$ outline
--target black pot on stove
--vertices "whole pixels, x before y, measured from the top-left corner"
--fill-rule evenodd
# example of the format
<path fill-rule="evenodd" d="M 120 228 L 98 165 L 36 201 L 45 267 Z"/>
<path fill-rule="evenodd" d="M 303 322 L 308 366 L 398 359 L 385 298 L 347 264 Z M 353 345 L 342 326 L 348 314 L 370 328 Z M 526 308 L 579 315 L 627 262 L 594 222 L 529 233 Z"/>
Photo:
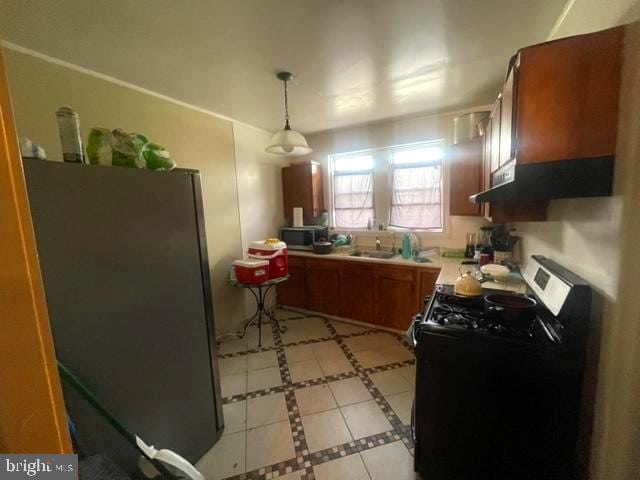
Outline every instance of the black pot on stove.
<path fill-rule="evenodd" d="M 508 294 L 490 294 L 485 296 L 484 309 L 486 317 L 491 319 L 494 322 L 502 325 L 508 328 L 525 329 L 530 327 L 536 316 L 535 309 L 537 302 L 532 298 L 524 295 Z"/>

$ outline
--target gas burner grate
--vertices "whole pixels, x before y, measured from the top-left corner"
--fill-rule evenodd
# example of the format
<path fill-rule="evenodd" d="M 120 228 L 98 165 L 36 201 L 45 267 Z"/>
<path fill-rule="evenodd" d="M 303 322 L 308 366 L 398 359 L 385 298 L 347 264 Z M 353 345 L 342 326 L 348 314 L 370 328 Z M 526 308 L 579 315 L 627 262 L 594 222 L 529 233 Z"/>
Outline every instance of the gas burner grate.
<path fill-rule="evenodd" d="M 480 312 L 474 311 L 464 307 L 461 308 L 446 304 L 442 304 L 433 308 L 432 316 L 432 320 L 441 325 L 450 325 L 464 327 L 470 329 L 477 329 L 484 319 L 484 315 Z"/>

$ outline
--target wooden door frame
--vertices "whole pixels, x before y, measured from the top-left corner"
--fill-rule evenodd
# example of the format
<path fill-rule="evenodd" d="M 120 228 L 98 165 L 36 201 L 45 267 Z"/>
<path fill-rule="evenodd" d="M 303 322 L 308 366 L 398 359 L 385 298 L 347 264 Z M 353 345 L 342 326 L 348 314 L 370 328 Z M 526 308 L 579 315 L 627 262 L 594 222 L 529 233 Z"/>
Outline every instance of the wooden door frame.
<path fill-rule="evenodd" d="M 9 89 L 2 53 L 0 49 L 0 330 L 0 453 L 72 453 L 64 404 L 57 368 L 49 320 L 23 171 L 11 106 Z"/>

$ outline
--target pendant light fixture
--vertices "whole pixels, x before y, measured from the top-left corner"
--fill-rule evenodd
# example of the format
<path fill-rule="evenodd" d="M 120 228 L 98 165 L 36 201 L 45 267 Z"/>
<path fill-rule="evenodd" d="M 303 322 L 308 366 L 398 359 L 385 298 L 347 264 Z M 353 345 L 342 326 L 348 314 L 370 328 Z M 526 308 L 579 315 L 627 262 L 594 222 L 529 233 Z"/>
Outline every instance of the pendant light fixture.
<path fill-rule="evenodd" d="M 271 145 L 265 149 L 266 152 L 279 155 L 292 156 L 306 155 L 313 151 L 308 145 L 306 140 L 302 134 L 296 131 L 291 129 L 289 122 L 287 86 L 287 82 L 293 78 L 293 74 L 289 72 L 279 72 L 276 77 L 284 83 L 285 127 L 274 134 L 271 141 Z"/>

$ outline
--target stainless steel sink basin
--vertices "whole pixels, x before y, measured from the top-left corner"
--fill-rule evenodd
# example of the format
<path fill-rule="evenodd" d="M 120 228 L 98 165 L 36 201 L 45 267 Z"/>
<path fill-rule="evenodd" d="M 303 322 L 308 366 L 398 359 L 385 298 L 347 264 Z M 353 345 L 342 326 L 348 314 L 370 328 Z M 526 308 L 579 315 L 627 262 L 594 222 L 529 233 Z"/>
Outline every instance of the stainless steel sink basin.
<path fill-rule="evenodd" d="M 366 257 L 380 259 L 390 259 L 394 257 L 396 253 L 389 251 L 381 251 L 378 250 L 374 251 L 356 251 L 350 254 L 350 256 L 362 257 Z"/>

